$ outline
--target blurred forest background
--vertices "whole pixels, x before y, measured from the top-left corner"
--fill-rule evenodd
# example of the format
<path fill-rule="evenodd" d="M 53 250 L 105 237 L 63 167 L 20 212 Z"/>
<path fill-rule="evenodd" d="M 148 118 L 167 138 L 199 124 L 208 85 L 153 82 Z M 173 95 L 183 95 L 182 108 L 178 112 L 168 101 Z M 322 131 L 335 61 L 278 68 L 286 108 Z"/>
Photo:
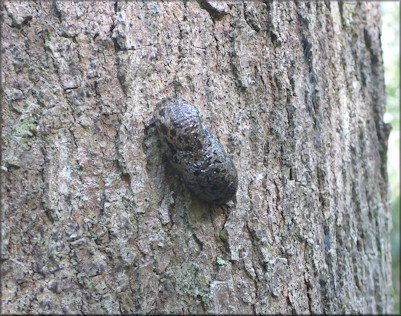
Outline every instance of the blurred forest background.
<path fill-rule="evenodd" d="M 393 226 L 391 235 L 392 247 L 392 264 L 394 291 L 394 313 L 400 314 L 400 156 L 400 135 L 399 126 L 400 116 L 399 112 L 400 102 L 400 48 L 399 44 L 400 10 L 399 2 L 381 2 L 382 16 L 382 43 L 385 72 L 385 79 L 387 98 L 387 113 L 385 114 L 384 121 L 392 125 L 392 130 L 389 139 L 388 164 L 389 177 L 392 195 L 392 210 Z"/>

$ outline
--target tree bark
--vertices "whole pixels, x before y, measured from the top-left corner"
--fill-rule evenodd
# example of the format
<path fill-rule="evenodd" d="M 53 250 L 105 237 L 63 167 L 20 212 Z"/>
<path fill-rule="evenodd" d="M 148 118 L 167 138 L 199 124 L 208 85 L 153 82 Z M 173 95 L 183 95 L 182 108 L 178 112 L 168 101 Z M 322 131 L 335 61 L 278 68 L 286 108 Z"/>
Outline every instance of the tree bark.
<path fill-rule="evenodd" d="M 386 167 L 388 127 L 382 122 L 385 102 L 378 3 L 247 1 L 31 1 L 6 1 L 2 8 L 2 171 L 1 175 L 2 229 L 2 313 L 30 313 L 109 314 L 132 313 L 274 313 L 390 313 L 391 307 L 390 209 Z M 198 108 L 204 124 L 217 136 L 237 166 L 239 185 L 235 201 L 221 206 L 203 202 L 190 193 L 165 160 L 152 119 L 156 104 L 164 97 L 180 97 Z"/>

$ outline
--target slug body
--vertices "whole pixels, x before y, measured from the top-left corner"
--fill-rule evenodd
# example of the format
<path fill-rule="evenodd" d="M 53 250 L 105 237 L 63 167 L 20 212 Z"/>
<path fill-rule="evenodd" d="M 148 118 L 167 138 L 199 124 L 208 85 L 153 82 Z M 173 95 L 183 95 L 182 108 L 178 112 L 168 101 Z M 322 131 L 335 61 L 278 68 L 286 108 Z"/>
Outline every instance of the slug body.
<path fill-rule="evenodd" d="M 226 152 L 217 138 L 209 131 L 207 127 L 202 125 L 201 118 L 197 109 L 183 100 L 179 99 L 173 99 L 167 98 L 158 103 L 154 117 L 159 136 L 166 149 L 167 157 L 174 168 L 180 175 L 186 186 L 201 199 L 218 204 L 222 204 L 232 199 L 236 192 L 238 185 L 238 181 L 237 172 L 233 162 Z"/>

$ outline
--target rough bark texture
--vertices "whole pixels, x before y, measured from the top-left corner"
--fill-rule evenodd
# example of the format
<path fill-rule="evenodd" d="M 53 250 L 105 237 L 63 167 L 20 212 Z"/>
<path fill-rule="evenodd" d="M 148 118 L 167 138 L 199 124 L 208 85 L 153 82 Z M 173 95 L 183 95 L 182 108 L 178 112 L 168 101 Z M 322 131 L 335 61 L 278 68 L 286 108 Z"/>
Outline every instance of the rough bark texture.
<path fill-rule="evenodd" d="M 389 241 L 390 217 L 386 170 L 387 128 L 382 119 L 385 99 L 380 39 L 378 3 L 251 1 L 247 2 L 177 1 L 6 1 L 3 5 L 2 44 L 3 121 L 2 130 L 2 313 L 12 313 L 282 313 L 385 313 L 391 311 L 390 245 Z M 156 103 L 165 97 L 179 97 L 198 107 L 205 124 L 217 135 L 238 168 L 239 188 L 234 203 L 218 207 L 203 202 L 192 196 L 166 164 L 151 119 Z"/>

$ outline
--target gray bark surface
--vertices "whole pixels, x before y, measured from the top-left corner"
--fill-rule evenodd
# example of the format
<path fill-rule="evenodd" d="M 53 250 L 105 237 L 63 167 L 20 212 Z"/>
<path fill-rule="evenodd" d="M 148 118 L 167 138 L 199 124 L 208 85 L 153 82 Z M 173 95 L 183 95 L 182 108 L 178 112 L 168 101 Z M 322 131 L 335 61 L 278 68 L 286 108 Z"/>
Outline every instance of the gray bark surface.
<path fill-rule="evenodd" d="M 306 2 L 253 1 L 241 2 L 185 1 L 5 1 L 2 10 L 2 157 L 1 184 L 2 226 L 1 313 L 87 313 L 106 314 L 135 313 L 391 313 L 390 216 L 386 164 L 388 127 L 382 122 L 385 100 L 378 3 L 365 2 L 346 4 L 328 1 Z M 190 194 L 166 163 L 151 119 L 157 102 L 166 97 L 181 97 L 198 108 L 205 124 L 209 126 L 232 157 L 238 170 L 239 186 L 235 201 L 224 206 L 209 205 Z"/>

